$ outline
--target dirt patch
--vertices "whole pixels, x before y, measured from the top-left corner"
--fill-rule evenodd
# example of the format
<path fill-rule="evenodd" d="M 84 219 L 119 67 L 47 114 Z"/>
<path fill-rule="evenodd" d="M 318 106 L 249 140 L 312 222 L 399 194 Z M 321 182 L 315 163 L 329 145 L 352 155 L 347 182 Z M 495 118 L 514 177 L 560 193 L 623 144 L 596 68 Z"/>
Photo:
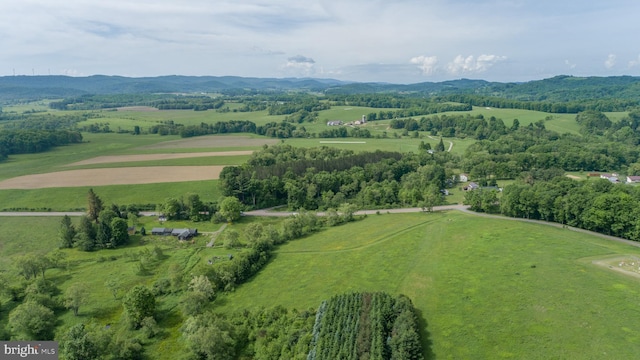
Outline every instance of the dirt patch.
<path fill-rule="evenodd" d="M 565 176 L 571 179 L 577 180 L 581 180 L 582 179 L 581 177 L 569 174 L 565 175 Z"/>
<path fill-rule="evenodd" d="M 160 183 L 209 180 L 218 179 L 224 166 L 152 166 L 150 167 L 112 168 L 98 169 L 83 169 L 22 176 L 5 180 L 0 182 L 0 189 L 30 189 L 64 187 L 93 186 Z"/>
<path fill-rule="evenodd" d="M 130 162 L 146 161 L 165 160 L 186 158 L 205 157 L 251 155 L 254 151 L 228 151 L 226 152 L 210 152 L 188 153 L 155 154 L 118 155 L 110 156 L 101 156 L 81 161 L 66 165 L 67 166 L 74 166 L 109 163 Z"/>
<path fill-rule="evenodd" d="M 187 148 L 211 148 L 234 147 L 241 147 L 269 145 L 277 144 L 280 141 L 276 139 L 264 139 L 236 136 L 204 136 L 198 137 L 168 141 L 142 147 L 139 149 L 164 149 Z"/>
<path fill-rule="evenodd" d="M 603 267 L 607 269 L 621 273 L 626 275 L 635 277 L 640 278 L 640 258 L 633 256 L 619 256 L 621 257 L 610 258 L 592 261 L 593 264 Z"/>

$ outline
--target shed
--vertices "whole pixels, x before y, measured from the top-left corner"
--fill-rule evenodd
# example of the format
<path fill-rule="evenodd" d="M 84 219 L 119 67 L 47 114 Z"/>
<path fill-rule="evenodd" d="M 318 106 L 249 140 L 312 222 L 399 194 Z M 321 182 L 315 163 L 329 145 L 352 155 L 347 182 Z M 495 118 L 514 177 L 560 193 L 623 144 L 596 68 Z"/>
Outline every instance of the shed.
<path fill-rule="evenodd" d="M 152 228 L 151 233 L 153 235 L 168 235 L 172 234 L 173 229 L 169 228 Z"/>

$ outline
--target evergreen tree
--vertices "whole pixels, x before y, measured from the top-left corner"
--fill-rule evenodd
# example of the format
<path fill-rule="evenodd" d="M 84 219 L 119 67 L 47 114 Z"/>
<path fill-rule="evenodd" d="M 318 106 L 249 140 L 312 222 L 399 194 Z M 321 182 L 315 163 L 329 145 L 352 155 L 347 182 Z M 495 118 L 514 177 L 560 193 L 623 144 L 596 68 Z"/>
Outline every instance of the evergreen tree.
<path fill-rule="evenodd" d="M 89 189 L 88 196 L 87 195 L 88 204 L 87 215 L 89 219 L 97 223 L 99 216 L 100 212 L 103 208 L 102 200 L 94 193 L 93 189 Z"/>
<path fill-rule="evenodd" d="M 60 248 L 69 248 L 73 247 L 74 243 L 74 239 L 77 233 L 75 228 L 71 221 L 71 219 L 67 214 L 62 218 L 59 232 L 60 240 Z"/>
<path fill-rule="evenodd" d="M 438 144 L 436 145 L 435 150 L 439 152 L 441 152 L 445 150 L 445 146 L 444 145 L 443 140 L 441 137 L 440 140 Z"/>

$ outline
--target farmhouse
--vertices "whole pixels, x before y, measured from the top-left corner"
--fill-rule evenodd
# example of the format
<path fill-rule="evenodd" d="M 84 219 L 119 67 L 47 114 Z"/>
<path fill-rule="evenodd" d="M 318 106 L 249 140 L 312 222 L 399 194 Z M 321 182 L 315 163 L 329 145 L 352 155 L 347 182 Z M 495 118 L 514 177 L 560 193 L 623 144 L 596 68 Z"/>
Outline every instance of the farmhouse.
<path fill-rule="evenodd" d="M 459 176 L 459 181 L 461 182 L 465 182 L 469 181 L 469 177 L 468 174 L 464 173 L 461 173 Z"/>
<path fill-rule="evenodd" d="M 474 182 L 470 182 L 467 186 L 463 187 L 463 190 L 467 191 L 471 190 L 475 190 L 479 188 L 480 188 L 479 184 L 478 184 Z"/>
<path fill-rule="evenodd" d="M 604 174 L 600 174 L 600 178 L 608 180 L 613 183 L 619 183 L 618 174 L 614 173 L 610 174 L 606 173 L 602 173 Z"/>
<path fill-rule="evenodd" d="M 173 229 L 173 230 L 170 235 L 177 236 L 179 240 L 187 240 L 197 235 L 198 233 L 197 229 Z"/>
<path fill-rule="evenodd" d="M 629 183 L 636 183 L 640 182 L 640 176 L 627 176 L 626 178 L 626 182 Z"/>
<path fill-rule="evenodd" d="M 343 125 L 343 122 L 339 120 L 332 120 L 334 121 L 329 121 L 327 122 L 327 126 L 338 126 Z"/>
<path fill-rule="evenodd" d="M 167 228 L 153 228 L 151 232 L 153 235 L 166 236 L 170 235 L 178 237 L 179 240 L 187 240 L 197 235 L 198 231 L 197 229 L 175 228 L 177 229 Z"/>

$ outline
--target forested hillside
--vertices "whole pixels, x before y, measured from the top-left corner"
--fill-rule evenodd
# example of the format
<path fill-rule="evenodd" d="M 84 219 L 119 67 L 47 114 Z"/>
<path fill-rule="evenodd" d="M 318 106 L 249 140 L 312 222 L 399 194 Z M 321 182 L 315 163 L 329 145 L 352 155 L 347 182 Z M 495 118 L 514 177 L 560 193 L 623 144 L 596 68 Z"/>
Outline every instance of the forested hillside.
<path fill-rule="evenodd" d="M 501 83 L 464 79 L 434 83 L 426 82 L 406 85 L 379 83 L 349 83 L 328 79 L 287 78 L 281 79 L 270 79 L 231 77 L 213 77 L 165 76 L 149 78 L 133 78 L 97 75 L 88 77 L 46 76 L 8 76 L 0 77 L 0 102 L 54 98 L 69 98 L 92 94 L 141 94 L 164 93 L 218 93 L 254 95 L 261 92 L 308 91 L 330 95 L 343 95 L 385 93 L 390 94 L 409 94 L 420 97 L 458 95 L 462 94 L 527 102 L 558 103 L 579 103 L 602 99 L 633 101 L 636 105 L 640 95 L 640 78 L 628 76 L 606 77 L 583 77 L 559 76 L 547 79 L 520 83 Z"/>

